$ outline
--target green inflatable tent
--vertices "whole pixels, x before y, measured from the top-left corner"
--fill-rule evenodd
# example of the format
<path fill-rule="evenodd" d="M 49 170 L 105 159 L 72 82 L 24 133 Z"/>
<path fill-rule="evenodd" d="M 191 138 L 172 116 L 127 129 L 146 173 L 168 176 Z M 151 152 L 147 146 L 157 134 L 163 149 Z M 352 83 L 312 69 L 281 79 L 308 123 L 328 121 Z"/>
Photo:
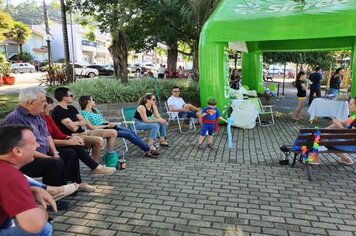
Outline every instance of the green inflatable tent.
<path fill-rule="evenodd" d="M 199 52 L 200 80 L 200 97 L 202 106 L 206 105 L 207 98 L 213 96 L 217 98 L 219 108 L 225 116 L 228 106 L 228 92 L 229 84 L 228 61 L 226 49 L 230 47 L 243 51 L 242 64 L 242 73 L 243 83 L 251 89 L 256 90 L 262 81 L 262 58 L 263 52 L 304 51 L 316 51 L 331 50 L 352 49 L 352 68 L 356 68 L 356 0 L 307 0 L 303 3 L 296 3 L 291 0 L 222 0 L 218 7 L 205 24 L 200 35 Z M 356 97 L 356 79 L 352 81 L 352 96 Z"/>

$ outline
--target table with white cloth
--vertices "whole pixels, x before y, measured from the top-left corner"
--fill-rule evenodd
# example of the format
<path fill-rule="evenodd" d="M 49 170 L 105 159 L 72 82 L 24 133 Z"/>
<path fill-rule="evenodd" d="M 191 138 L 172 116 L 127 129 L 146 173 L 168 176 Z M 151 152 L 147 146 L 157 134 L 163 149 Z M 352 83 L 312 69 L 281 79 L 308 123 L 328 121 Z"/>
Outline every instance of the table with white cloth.
<path fill-rule="evenodd" d="M 343 121 L 347 119 L 349 114 L 348 103 L 347 101 L 342 101 L 330 100 L 322 98 L 318 98 L 314 99 L 308 110 L 308 112 L 310 115 L 310 119 L 311 121 L 315 119 L 315 117 L 328 117 L 335 118 L 339 120 Z"/>

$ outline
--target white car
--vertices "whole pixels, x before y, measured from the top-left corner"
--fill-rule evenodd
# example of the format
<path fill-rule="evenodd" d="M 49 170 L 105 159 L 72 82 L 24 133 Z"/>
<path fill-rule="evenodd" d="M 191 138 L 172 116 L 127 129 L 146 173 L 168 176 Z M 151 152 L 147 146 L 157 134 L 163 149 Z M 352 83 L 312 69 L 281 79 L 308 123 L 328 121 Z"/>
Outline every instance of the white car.
<path fill-rule="evenodd" d="M 74 64 L 75 71 L 75 75 L 79 76 L 90 77 L 88 78 L 93 78 L 99 75 L 99 73 L 97 69 L 92 68 L 88 68 L 82 65 L 76 64 Z"/>
<path fill-rule="evenodd" d="M 34 66 L 28 63 L 15 63 L 11 65 L 11 70 L 15 73 L 24 73 L 28 72 L 32 73 L 36 71 Z"/>
<path fill-rule="evenodd" d="M 268 73 L 273 75 L 274 74 L 283 74 L 284 72 L 282 69 L 278 68 L 270 68 L 268 71 Z"/>

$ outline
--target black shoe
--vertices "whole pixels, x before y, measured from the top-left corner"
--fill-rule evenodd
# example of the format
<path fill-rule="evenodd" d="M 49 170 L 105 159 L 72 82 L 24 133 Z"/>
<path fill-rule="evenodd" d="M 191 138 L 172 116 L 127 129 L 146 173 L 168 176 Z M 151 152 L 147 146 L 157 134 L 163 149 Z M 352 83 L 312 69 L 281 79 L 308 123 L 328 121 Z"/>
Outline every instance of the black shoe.
<path fill-rule="evenodd" d="M 57 209 L 58 211 L 62 210 L 66 210 L 70 207 L 70 203 L 66 201 L 60 200 L 59 199 L 56 203 L 57 205 Z M 53 210 L 50 206 L 49 209 L 52 209 Z"/>
<path fill-rule="evenodd" d="M 214 149 L 213 143 L 212 145 L 211 143 L 207 145 L 208 148 L 213 149 Z"/>

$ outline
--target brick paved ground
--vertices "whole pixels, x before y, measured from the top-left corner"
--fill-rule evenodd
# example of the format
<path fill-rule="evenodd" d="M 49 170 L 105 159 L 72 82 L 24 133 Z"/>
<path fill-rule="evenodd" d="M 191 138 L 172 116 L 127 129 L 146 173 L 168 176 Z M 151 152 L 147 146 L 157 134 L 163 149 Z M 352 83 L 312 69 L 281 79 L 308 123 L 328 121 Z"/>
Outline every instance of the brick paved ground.
<path fill-rule="evenodd" d="M 337 164 L 335 155 L 326 155 L 322 157 L 321 165 L 313 168 L 315 180 L 310 184 L 307 180 L 304 167 L 299 163 L 295 169 L 278 164 L 279 146 L 293 141 L 299 128 L 311 126 L 306 121 L 294 123 L 289 120 L 288 116 L 295 107 L 294 93 L 276 103 L 276 123 L 273 127 L 262 128 L 258 126 L 252 130 L 233 129 L 234 148 L 230 150 L 226 147 L 227 138 L 225 127 L 215 139 L 216 150 L 205 149 L 199 152 L 196 146 L 198 132 L 182 135 L 175 131 L 169 132 L 168 140 L 173 146 L 169 148 L 161 149 L 162 153 L 158 160 L 142 158 L 142 153 L 136 148 L 131 146 L 128 158 L 128 169 L 106 177 L 90 177 L 88 168 L 82 166 L 83 180 L 100 187 L 93 193 L 80 192 L 76 197 L 68 198 L 73 206 L 68 210 L 53 214 L 55 235 L 161 235 L 165 236 L 174 235 L 291 235 L 356 235 L 356 187 L 354 167 Z M 322 128 L 328 124 L 327 120 L 319 119 L 318 123 Z"/>

